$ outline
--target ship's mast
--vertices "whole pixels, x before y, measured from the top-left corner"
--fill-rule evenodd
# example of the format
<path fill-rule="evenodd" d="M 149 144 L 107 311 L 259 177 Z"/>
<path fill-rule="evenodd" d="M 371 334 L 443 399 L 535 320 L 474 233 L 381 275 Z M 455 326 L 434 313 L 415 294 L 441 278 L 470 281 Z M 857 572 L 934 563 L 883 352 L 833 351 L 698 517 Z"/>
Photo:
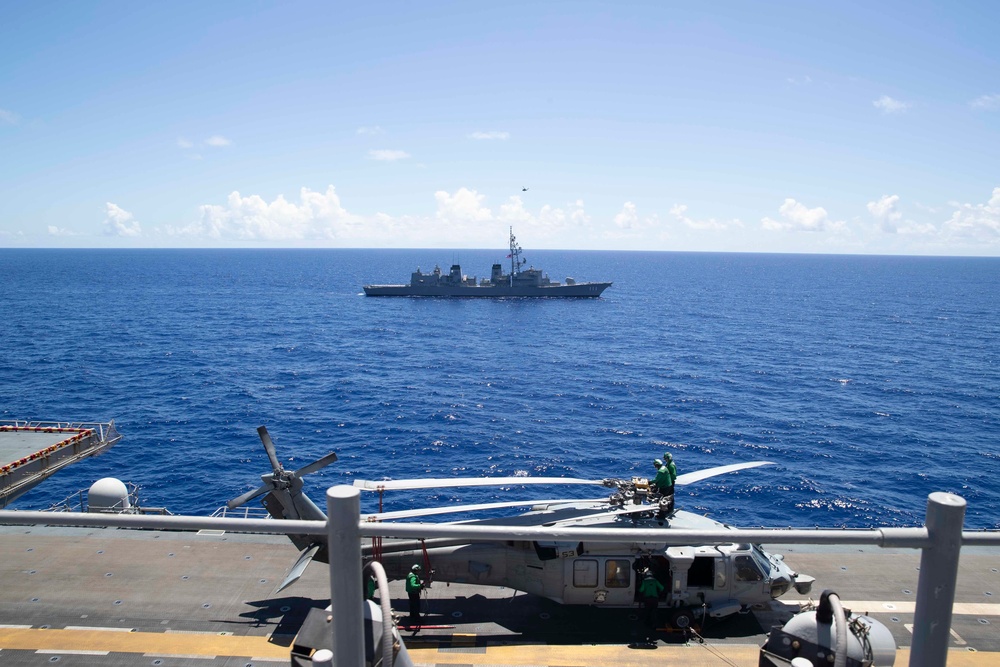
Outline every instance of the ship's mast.
<path fill-rule="evenodd" d="M 518 274 L 521 267 L 526 261 L 521 258 L 521 249 L 517 243 L 511 227 L 509 243 L 511 263 L 510 284 L 513 287 L 514 276 Z"/>

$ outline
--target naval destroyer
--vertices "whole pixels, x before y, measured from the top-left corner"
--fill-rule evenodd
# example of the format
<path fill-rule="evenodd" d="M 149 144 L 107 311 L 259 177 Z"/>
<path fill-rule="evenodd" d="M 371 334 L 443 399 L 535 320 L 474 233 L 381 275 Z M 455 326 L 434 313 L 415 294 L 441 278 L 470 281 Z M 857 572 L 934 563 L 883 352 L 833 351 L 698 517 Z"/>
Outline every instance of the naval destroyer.
<path fill-rule="evenodd" d="M 613 283 L 609 282 L 577 282 L 568 276 L 563 283 L 551 280 L 542 270 L 531 267 L 523 268 L 526 263 L 511 228 L 509 242 L 510 274 L 505 274 L 501 263 L 493 263 L 490 277 L 479 280 L 463 275 L 459 264 L 452 265 L 449 273 L 443 273 L 439 266 L 429 273 L 423 273 L 419 268 L 411 274 L 409 285 L 366 285 L 362 288 L 367 296 L 449 296 L 472 297 L 598 297 Z"/>

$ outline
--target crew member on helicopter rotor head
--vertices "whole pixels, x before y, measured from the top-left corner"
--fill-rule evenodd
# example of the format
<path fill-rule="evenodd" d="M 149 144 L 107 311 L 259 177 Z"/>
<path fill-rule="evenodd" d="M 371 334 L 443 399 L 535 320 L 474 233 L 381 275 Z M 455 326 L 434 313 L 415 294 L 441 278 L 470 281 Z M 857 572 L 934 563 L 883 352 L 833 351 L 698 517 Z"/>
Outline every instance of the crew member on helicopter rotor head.
<path fill-rule="evenodd" d="M 672 454 L 669 452 L 665 452 L 663 459 L 670 472 L 671 479 L 669 492 L 672 496 L 674 484 L 678 475 L 676 466 L 673 460 Z"/>
<path fill-rule="evenodd" d="M 419 564 L 414 564 L 407 576 L 405 587 L 409 600 L 409 624 L 417 627 L 420 623 L 420 594 L 424 587 L 423 583 L 420 577 L 421 568 Z"/>
<path fill-rule="evenodd" d="M 672 492 L 673 483 L 673 479 L 670 474 L 669 468 L 662 459 L 654 459 L 654 466 L 657 471 L 653 481 L 653 485 L 661 495 L 667 495 Z"/>
<path fill-rule="evenodd" d="M 658 489 L 661 495 L 661 508 L 665 500 L 665 513 L 673 512 L 674 508 L 674 487 L 677 475 L 676 471 L 676 467 L 673 462 L 671 453 L 667 452 L 664 456 L 664 460 L 658 459 L 653 463 L 658 466 L 657 473 L 654 484 Z"/>

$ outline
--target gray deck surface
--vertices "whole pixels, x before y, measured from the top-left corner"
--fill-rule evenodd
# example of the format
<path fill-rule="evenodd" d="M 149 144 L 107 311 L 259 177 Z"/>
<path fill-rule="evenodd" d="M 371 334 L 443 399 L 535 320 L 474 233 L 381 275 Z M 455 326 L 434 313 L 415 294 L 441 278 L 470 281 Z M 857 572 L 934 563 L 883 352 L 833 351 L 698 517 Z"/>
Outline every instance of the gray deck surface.
<path fill-rule="evenodd" d="M 0 431 L 0 465 L 6 465 L 63 441 L 73 433 L 50 433 L 22 430 L 24 431 Z"/>
<path fill-rule="evenodd" d="M 0 665 L 254 665 L 287 663 L 290 642 L 309 610 L 328 605 L 328 574 L 326 566 L 314 563 L 299 582 L 276 596 L 274 590 L 298 554 L 282 537 L 49 527 L 0 527 Z M 631 664 L 666 658 L 670 651 L 683 650 L 685 664 L 727 664 L 719 655 L 736 664 L 756 665 L 756 651 L 772 623 L 781 623 L 798 609 L 795 593 L 755 613 L 713 622 L 700 630 L 709 644 L 685 643 L 677 633 L 660 632 L 658 653 L 627 648 L 644 634 L 636 611 L 563 606 L 510 590 L 435 583 L 428 592 L 425 623 L 436 626 L 402 634 L 417 664 Z M 849 609 L 868 612 L 891 628 L 899 647 L 909 647 L 920 552 L 856 548 L 779 547 L 792 566 L 817 578 L 814 599 L 825 587 L 837 591 Z M 948 664 L 1000 664 L 1000 603 L 1000 549 L 969 548 L 963 551 L 953 626 L 953 655 Z M 404 617 L 408 606 L 401 582 L 392 582 L 393 608 Z"/>

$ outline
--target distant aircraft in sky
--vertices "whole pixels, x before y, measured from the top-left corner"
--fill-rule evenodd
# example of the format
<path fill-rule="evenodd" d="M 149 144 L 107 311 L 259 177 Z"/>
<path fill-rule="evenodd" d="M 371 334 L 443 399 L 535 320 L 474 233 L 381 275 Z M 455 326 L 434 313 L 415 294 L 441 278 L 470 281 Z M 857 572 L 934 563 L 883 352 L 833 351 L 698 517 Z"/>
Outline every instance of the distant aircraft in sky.
<path fill-rule="evenodd" d="M 526 187 L 522 187 L 522 192 L 524 192 L 528 191 L 528 188 Z"/>

